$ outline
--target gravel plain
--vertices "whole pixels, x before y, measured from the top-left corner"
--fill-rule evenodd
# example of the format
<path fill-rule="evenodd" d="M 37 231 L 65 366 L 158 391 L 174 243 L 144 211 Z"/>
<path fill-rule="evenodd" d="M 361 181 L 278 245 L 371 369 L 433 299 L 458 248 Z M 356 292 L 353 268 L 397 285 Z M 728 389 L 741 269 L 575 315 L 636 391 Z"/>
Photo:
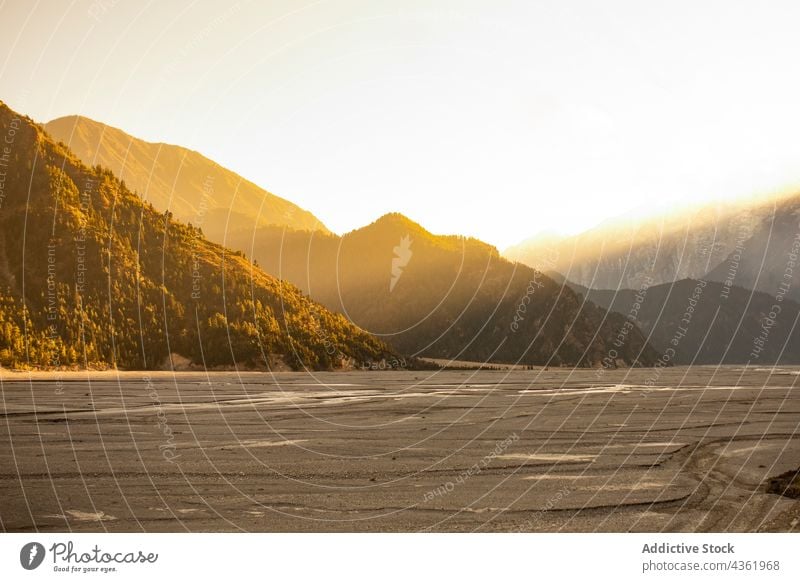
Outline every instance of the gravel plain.
<path fill-rule="evenodd" d="M 105 372 L 23 373 L 1 372 L 0 529 L 7 531 L 578 531 L 797 531 L 800 518 L 800 502 L 764 492 L 767 478 L 800 466 L 800 392 L 795 386 L 800 373 L 792 368 L 681 367 L 671 369 L 480 371 L 471 370 L 301 373 L 217 372 Z"/>

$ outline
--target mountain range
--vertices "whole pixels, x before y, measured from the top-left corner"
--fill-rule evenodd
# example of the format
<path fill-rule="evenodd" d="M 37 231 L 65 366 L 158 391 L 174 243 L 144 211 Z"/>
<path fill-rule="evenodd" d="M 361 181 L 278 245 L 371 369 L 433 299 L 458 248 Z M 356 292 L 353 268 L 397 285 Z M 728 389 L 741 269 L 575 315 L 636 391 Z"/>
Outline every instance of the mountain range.
<path fill-rule="evenodd" d="M 622 218 L 609 221 L 578 235 L 563 238 L 535 237 L 506 250 L 503 255 L 534 267 L 558 272 L 571 282 L 592 289 L 615 289 L 636 288 L 645 280 L 656 285 L 688 278 L 716 281 L 731 286 L 736 285 L 774 295 L 782 281 L 792 254 L 797 252 L 797 238 L 800 234 L 800 193 L 775 197 L 757 198 L 737 203 L 707 203 L 643 220 Z M 788 293 L 794 299 L 800 299 L 800 281 Z"/>
<path fill-rule="evenodd" d="M 787 194 L 737 203 L 697 205 L 691 209 L 642 221 L 624 220 L 610 221 L 574 237 L 539 236 L 506 250 L 506 255 L 548 270 L 550 274 L 604 308 L 623 313 L 637 305 L 636 321 L 654 347 L 676 364 L 729 364 L 733 363 L 800 364 L 800 332 L 796 326 L 800 305 L 800 194 Z"/>
<path fill-rule="evenodd" d="M 475 238 L 435 234 L 397 212 L 342 236 L 331 233 L 314 215 L 195 152 L 179 146 L 143 141 L 113 127 L 79 116 L 61 117 L 42 126 L 2 105 L 3 130 L 16 134 L 12 150 L 3 157 L 4 178 L 0 210 L 0 364 L 8 366 L 62 364 L 150 368 L 181 361 L 198 366 L 237 365 L 326 369 L 420 357 L 536 365 L 600 367 L 740 363 L 796 363 L 800 358 L 795 322 L 800 311 L 800 285 L 793 284 L 800 245 L 800 195 L 787 195 L 732 204 L 704 204 L 643 220 L 622 217 L 570 238 L 541 234 L 501 253 Z"/>
<path fill-rule="evenodd" d="M 659 359 L 672 364 L 694 364 L 711 365 L 734 364 L 800 364 L 800 334 L 798 328 L 800 305 L 792 300 L 784 298 L 779 301 L 773 296 L 766 293 L 706 280 L 683 279 L 678 281 L 650 286 L 643 285 L 637 289 L 603 290 L 588 289 L 573 283 L 567 283 L 571 288 L 604 308 L 623 313 L 630 313 L 635 308 L 634 319 L 649 341 L 660 353 Z"/>
<path fill-rule="evenodd" d="M 85 164 L 30 119 L 16 113 L 0 102 L 0 131 L 7 138 L 0 162 L 3 180 L 0 201 L 0 364 L 7 367 L 114 366 L 125 368 L 158 368 L 179 362 L 206 367 L 241 365 L 281 369 L 285 367 L 323 369 L 358 366 L 397 360 L 397 354 L 379 340 L 303 295 L 296 287 L 264 273 L 242 256 L 206 239 L 197 227 L 181 222 L 140 198 L 108 169 Z"/>
<path fill-rule="evenodd" d="M 430 357 L 530 364 L 599 365 L 625 320 L 579 298 L 541 273 L 502 259 L 496 249 L 479 241 L 456 236 L 435 236 L 401 215 L 391 215 L 341 238 L 331 233 L 309 213 L 297 209 L 287 214 L 304 219 L 282 222 L 269 212 L 270 221 L 247 221 L 246 216 L 258 214 L 255 201 L 273 196 L 263 190 L 251 193 L 254 201 L 250 206 L 240 204 L 241 193 L 236 193 L 235 206 L 243 216 L 233 221 L 227 213 L 233 203 L 230 195 L 218 196 L 214 203 L 220 212 L 207 211 L 202 227 L 211 239 L 249 255 L 265 272 L 294 284 L 333 311 L 345 314 L 347 318 L 403 353 Z M 230 184 L 232 188 L 251 183 L 195 153 L 176 146 L 153 144 L 134 138 L 123 131 L 86 118 L 76 116 L 55 119 L 44 128 L 67 145 L 87 164 L 99 163 L 109 167 L 159 210 L 169 210 L 178 218 L 196 225 L 199 209 L 196 201 L 205 197 L 202 176 L 225 174 L 213 182 Z M 656 353 L 634 328 L 628 344 L 617 355 L 612 365 L 650 365 Z M 525 291 L 535 280 L 536 294 Z M 396 247 L 401 256 L 392 255 Z"/>
<path fill-rule="evenodd" d="M 629 329 L 623 316 L 604 311 L 538 270 L 501 258 L 496 248 L 470 237 L 434 235 L 403 215 L 393 213 L 343 236 L 260 227 L 245 240 L 232 241 L 253 257 L 264 270 L 294 284 L 331 310 L 344 313 L 351 321 L 373 333 L 403 353 L 426 357 L 525 364 L 600 366 L 610 353 L 616 355 L 612 365 L 652 365 L 656 354 L 636 327 Z M 627 334 L 622 346 L 613 347 L 620 333 Z"/>

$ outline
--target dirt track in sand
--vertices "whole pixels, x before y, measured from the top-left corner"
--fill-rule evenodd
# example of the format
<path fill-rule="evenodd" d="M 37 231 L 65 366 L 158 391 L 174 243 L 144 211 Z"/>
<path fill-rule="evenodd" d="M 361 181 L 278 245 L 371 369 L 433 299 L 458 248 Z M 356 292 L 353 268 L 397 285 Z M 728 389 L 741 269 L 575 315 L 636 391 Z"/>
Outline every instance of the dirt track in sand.
<path fill-rule="evenodd" d="M 654 389 L 645 386 L 653 370 L 588 371 L 582 370 L 303 373 L 105 373 L 25 374 L 3 373 L 0 417 L 0 528 L 6 531 L 784 531 L 800 530 L 800 502 L 763 492 L 766 478 L 800 466 L 800 390 L 792 387 L 800 378 L 793 369 L 698 368 L 662 370 Z"/>

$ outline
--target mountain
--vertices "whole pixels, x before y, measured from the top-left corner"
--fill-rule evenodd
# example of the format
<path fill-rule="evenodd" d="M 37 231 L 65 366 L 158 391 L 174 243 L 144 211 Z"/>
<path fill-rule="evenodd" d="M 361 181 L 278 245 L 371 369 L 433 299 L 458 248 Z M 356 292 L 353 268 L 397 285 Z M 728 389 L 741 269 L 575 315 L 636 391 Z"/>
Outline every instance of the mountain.
<path fill-rule="evenodd" d="M 779 205 L 777 200 L 756 199 L 748 202 L 702 204 L 663 215 L 642 219 L 625 217 L 607 221 L 595 228 L 575 236 L 554 240 L 531 239 L 506 250 L 504 256 L 543 270 L 556 270 L 570 281 L 592 289 L 620 289 L 637 287 L 646 280 L 655 285 L 688 278 L 703 278 L 733 255 L 767 224 Z M 719 276 L 709 278 L 720 281 Z"/>
<path fill-rule="evenodd" d="M 200 227 L 210 240 L 224 244 L 226 233 L 242 230 L 251 232 L 255 227 L 267 225 L 285 226 L 293 229 L 327 231 L 324 225 L 309 212 L 284 199 L 274 195 L 196 152 L 182 147 L 160 143 L 151 143 L 131 136 L 121 130 L 81 116 L 69 116 L 53 120 L 45 125 L 46 132 L 69 147 L 83 163 L 92 166 L 99 165 L 109 169 L 132 190 L 151 203 L 159 211 L 170 211 L 178 220 Z"/>
<path fill-rule="evenodd" d="M 800 304 L 785 298 L 779 299 L 765 293 L 703 280 L 684 279 L 676 282 L 632 289 L 610 290 L 593 290 L 571 283 L 571 287 L 602 307 L 624 314 L 630 314 L 634 308 L 637 323 L 664 360 L 674 364 L 704 364 L 711 365 L 751 363 L 755 365 L 800 364 L 800 329 L 797 325 L 800 314 Z"/>
<path fill-rule="evenodd" d="M 777 202 L 767 207 L 763 217 L 747 239 L 743 240 L 725 259 L 705 276 L 707 279 L 720 282 L 728 286 L 736 285 L 760 291 L 775 297 L 786 297 L 800 302 L 800 228 L 800 193 Z"/>
<path fill-rule="evenodd" d="M 650 365 L 657 355 L 635 327 L 630 326 L 620 314 L 607 313 L 535 269 L 503 259 L 495 248 L 472 238 L 434 235 L 401 214 L 389 214 L 369 225 L 340 237 L 330 234 L 263 227 L 235 242 L 268 272 L 292 282 L 330 309 L 345 314 L 350 320 L 379 337 L 402 352 L 427 357 L 528 364 L 598 366 L 612 354 L 613 365 Z M 621 333 L 625 338 L 618 347 L 614 345 Z"/>
<path fill-rule="evenodd" d="M 209 367 L 236 364 L 268 366 L 284 364 L 321 369 L 381 361 L 396 356 L 383 343 L 303 295 L 297 288 L 268 275 L 243 257 L 205 239 L 199 229 L 176 220 L 143 201 L 108 169 L 84 165 L 73 153 L 49 137 L 41 127 L 0 103 L 0 133 L 7 138 L 0 156 L 0 361 L 3 366 L 116 366 L 124 368 L 159 368 L 168 361 L 188 361 Z"/>

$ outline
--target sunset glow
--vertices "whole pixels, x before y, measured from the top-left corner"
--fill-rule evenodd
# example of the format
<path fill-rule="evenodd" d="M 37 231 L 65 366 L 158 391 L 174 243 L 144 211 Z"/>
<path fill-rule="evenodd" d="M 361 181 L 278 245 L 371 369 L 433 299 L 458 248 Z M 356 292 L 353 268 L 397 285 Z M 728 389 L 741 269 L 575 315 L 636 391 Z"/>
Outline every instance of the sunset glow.
<path fill-rule="evenodd" d="M 800 96 L 800 79 L 796 74 L 798 4 L 788 2 L 760 4 L 675 2 L 656 9 L 632 1 L 570 7 L 560 2 L 502 2 L 502 11 L 479 2 L 403 3 L 402 11 L 391 2 L 238 3 L 221 12 L 215 3 L 172 3 L 155 11 L 130 3 L 80 2 L 66 12 L 53 0 L 32 11 L 27 3 L 4 8 L 3 60 L 0 71 L 5 101 L 41 121 L 75 112 L 123 129 L 140 138 L 189 146 L 312 212 L 339 234 L 364 225 L 386 212 L 397 211 L 424 222 L 433 232 L 473 234 L 501 248 L 544 230 L 571 234 L 633 209 L 759 194 L 800 184 L 800 116 L 794 115 Z M 45 44 L 33 32 L 53 31 Z"/>

